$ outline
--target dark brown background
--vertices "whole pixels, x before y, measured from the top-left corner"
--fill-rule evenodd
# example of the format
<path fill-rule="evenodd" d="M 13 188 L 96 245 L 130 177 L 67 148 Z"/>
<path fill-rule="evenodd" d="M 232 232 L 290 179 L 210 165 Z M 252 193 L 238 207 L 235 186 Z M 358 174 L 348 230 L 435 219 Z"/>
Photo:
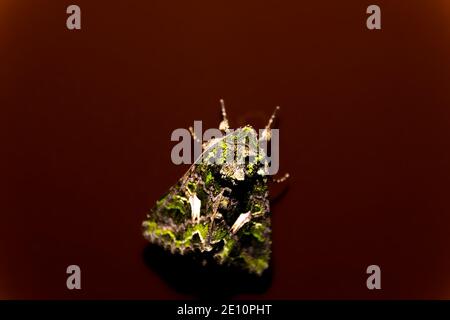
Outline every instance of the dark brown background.
<path fill-rule="evenodd" d="M 192 125 L 194 120 L 203 120 L 205 128 L 219 125 L 219 97 L 227 101 L 231 124 L 242 125 L 247 119 L 260 128 L 276 104 L 280 106 L 281 172 L 291 172 L 288 192 L 273 207 L 274 260 L 271 286 L 261 293 L 237 293 L 238 298 L 312 299 L 321 298 L 450 298 L 450 187 L 450 58 L 450 4 L 447 0 L 417 1 L 375 1 L 382 7 L 382 30 L 373 32 L 365 29 L 366 9 L 373 2 L 357 1 L 75 1 L 82 9 L 82 31 L 68 31 L 65 26 L 67 1 L 0 1 L 0 137 L 1 141 L 0 246 L 0 298 L 86 298 L 187 298 L 196 296 L 176 289 L 143 261 L 145 243 L 139 226 L 149 208 L 187 168 L 170 163 L 171 130 Z M 82 267 L 82 291 L 67 291 L 65 268 L 72 263 Z M 382 291 L 367 291 L 365 269 L 372 263 L 382 267 Z"/>

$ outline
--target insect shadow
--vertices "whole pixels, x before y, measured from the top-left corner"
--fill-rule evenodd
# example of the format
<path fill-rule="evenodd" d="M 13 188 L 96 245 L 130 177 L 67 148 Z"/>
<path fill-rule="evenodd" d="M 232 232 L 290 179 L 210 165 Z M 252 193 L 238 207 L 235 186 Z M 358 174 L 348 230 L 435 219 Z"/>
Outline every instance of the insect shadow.
<path fill-rule="evenodd" d="M 193 255 L 187 255 L 173 254 L 158 245 L 149 243 L 144 247 L 143 254 L 143 258 L 145 265 L 155 272 L 170 286 L 176 291 L 185 294 L 208 300 L 215 300 L 234 297 L 232 296 L 243 293 L 252 294 L 261 294 L 265 292 L 270 288 L 274 271 L 272 260 L 267 268 L 261 276 L 254 275 L 235 267 L 220 266 L 214 263 L 209 263 L 205 265 L 200 261 L 193 259 Z M 279 188 L 274 188 L 271 198 L 272 208 L 276 207 L 278 202 L 286 195 L 289 189 L 289 185 L 284 185 Z M 208 260 L 213 260 L 210 256 Z M 276 249 L 272 246 L 272 250 Z"/>
<path fill-rule="evenodd" d="M 213 263 L 209 263 L 205 265 L 189 256 L 177 254 L 173 254 L 154 244 L 148 244 L 143 251 L 143 258 L 146 265 L 158 274 L 171 287 L 178 292 L 195 296 L 199 298 L 210 300 L 229 298 L 237 294 L 244 293 L 254 293 L 256 294 L 265 292 L 271 285 L 273 271 L 271 266 L 260 276 L 254 275 L 236 268 L 221 266 Z"/>

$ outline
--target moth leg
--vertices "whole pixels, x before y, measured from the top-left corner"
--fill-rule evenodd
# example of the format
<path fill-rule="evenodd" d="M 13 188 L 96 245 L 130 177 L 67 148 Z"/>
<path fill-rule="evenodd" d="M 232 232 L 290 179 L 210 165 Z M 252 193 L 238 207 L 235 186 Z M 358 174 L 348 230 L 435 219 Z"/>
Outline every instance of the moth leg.
<path fill-rule="evenodd" d="M 264 130 L 263 130 L 261 139 L 263 139 L 269 141 L 271 138 L 271 127 L 276 117 L 276 114 L 280 108 L 278 105 L 273 112 Z"/>
<path fill-rule="evenodd" d="M 220 99 L 221 109 L 222 114 L 222 118 L 223 118 L 219 125 L 219 129 L 222 131 L 226 131 L 229 129 L 229 125 L 226 112 L 225 104 L 223 99 Z"/>
<path fill-rule="evenodd" d="M 289 173 L 286 173 L 285 175 L 280 178 L 276 178 L 272 177 L 272 181 L 276 183 L 281 183 L 285 181 L 290 177 Z"/>
<path fill-rule="evenodd" d="M 265 128 L 268 129 L 270 129 L 272 125 L 275 118 L 276 118 L 276 114 L 280 108 L 281 107 L 277 106 L 276 107 L 271 116 L 268 123 Z"/>
<path fill-rule="evenodd" d="M 200 143 L 201 143 L 200 139 L 197 137 L 191 125 L 189 128 L 189 132 L 190 131 L 192 138 L 193 138 L 195 142 Z"/>

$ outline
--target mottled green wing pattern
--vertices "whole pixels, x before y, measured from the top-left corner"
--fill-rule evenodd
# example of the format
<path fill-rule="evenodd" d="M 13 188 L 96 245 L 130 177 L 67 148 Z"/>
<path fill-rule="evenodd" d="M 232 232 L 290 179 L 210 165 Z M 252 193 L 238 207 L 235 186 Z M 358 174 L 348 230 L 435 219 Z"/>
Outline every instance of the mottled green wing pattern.
<path fill-rule="evenodd" d="M 265 172 L 267 165 L 264 152 L 253 153 L 260 139 L 270 139 L 270 128 L 274 115 L 272 115 L 263 137 L 258 137 L 253 127 L 247 126 L 236 130 L 226 136 L 229 139 L 213 139 L 203 145 L 202 161 L 196 161 L 179 181 L 158 201 L 143 223 L 143 232 L 146 239 L 163 247 L 175 254 L 193 255 L 197 258 L 212 257 L 214 262 L 221 265 L 232 266 L 260 275 L 268 268 L 271 254 L 271 217 L 268 196 L 268 178 Z M 225 159 L 230 155 L 231 145 L 236 146 L 240 143 L 244 150 L 244 158 L 252 160 L 244 162 L 229 162 Z M 224 106 L 222 106 L 224 118 L 220 126 L 225 132 L 229 132 Z M 213 156 L 219 161 L 207 161 Z"/>

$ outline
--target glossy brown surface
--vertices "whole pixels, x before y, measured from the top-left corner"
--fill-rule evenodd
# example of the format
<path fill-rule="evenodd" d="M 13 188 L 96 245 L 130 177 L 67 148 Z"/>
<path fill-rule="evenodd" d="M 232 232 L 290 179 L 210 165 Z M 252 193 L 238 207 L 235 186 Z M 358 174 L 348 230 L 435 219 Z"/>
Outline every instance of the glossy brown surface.
<path fill-rule="evenodd" d="M 75 1 L 82 8 L 82 31 L 70 32 L 65 27 L 67 2 L 46 0 L 0 1 L 0 299 L 97 298 L 156 299 L 196 297 L 195 291 L 183 288 L 162 273 L 182 265 L 157 266 L 160 252 L 149 256 L 139 227 L 148 209 L 182 174 L 187 167 L 174 166 L 170 159 L 172 129 L 190 126 L 194 120 L 203 120 L 205 127 L 216 127 L 220 120 L 218 98 L 226 99 L 231 125 L 241 125 L 248 120 L 260 128 L 275 106 L 280 104 L 281 172 L 291 173 L 288 190 L 273 206 L 273 268 L 270 280 L 260 291 L 236 290 L 234 298 L 314 299 L 329 298 L 395 299 L 402 298 L 450 298 L 450 20 L 450 3 L 444 0 L 420 1 L 376 1 L 382 8 L 382 31 L 370 32 L 365 27 L 367 1 L 138 1 Z M 382 268 L 382 291 L 366 290 L 366 266 L 377 263 Z M 82 291 L 66 290 L 66 266 L 78 263 L 82 270 Z M 202 272 L 192 271 L 202 279 Z"/>

